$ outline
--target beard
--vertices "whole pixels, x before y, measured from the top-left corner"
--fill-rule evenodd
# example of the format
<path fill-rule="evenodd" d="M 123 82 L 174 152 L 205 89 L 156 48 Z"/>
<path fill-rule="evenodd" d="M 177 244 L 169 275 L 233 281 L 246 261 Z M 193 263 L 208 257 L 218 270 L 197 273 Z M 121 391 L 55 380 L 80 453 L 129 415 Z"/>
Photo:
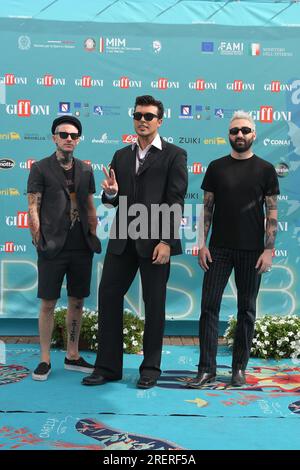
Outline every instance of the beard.
<path fill-rule="evenodd" d="M 234 141 L 230 139 L 229 140 L 231 147 L 238 153 L 243 153 L 247 151 L 251 148 L 254 139 L 252 138 L 248 141 L 247 141 L 244 139 L 238 139 Z"/>

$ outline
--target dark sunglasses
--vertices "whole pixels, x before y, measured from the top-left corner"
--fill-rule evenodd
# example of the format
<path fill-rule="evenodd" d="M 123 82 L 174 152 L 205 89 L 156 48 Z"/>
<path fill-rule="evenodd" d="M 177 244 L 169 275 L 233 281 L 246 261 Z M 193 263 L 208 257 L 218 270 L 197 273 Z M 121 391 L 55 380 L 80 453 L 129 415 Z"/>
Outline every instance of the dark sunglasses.
<path fill-rule="evenodd" d="M 254 131 L 250 128 L 249 127 L 245 127 L 237 128 L 239 127 L 234 127 L 229 130 L 229 134 L 234 135 L 236 135 L 241 131 L 243 135 L 246 135 Z"/>
<path fill-rule="evenodd" d="M 57 132 L 56 135 L 60 135 L 58 136 L 62 139 L 67 139 L 69 135 L 73 141 L 74 140 L 75 140 L 79 138 L 79 134 L 77 133 L 60 132 Z"/>
<path fill-rule="evenodd" d="M 155 118 L 158 118 L 158 116 L 152 113 L 148 112 L 148 113 L 134 112 L 133 115 L 134 120 L 140 121 L 142 118 L 143 116 L 146 121 L 151 121 Z"/>

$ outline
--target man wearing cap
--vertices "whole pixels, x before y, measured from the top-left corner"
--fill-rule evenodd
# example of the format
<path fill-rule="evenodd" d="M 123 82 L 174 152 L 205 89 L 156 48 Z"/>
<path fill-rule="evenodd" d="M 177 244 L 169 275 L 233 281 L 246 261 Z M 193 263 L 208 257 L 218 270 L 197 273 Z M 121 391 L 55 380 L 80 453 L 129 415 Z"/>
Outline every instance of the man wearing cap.
<path fill-rule="evenodd" d="M 57 150 L 50 156 L 34 163 L 31 168 L 27 186 L 29 209 L 29 224 L 33 243 L 37 249 L 38 259 L 38 296 L 41 300 L 39 323 L 41 354 L 41 361 L 32 374 L 33 380 L 46 380 L 51 371 L 50 354 L 50 347 L 54 321 L 54 311 L 57 300 L 60 296 L 61 287 L 65 274 L 67 282 L 68 306 L 66 321 L 67 331 L 67 349 L 65 361 L 65 369 L 91 373 L 94 367 L 79 356 L 78 345 L 84 298 L 89 296 L 93 254 L 102 252 L 100 242 L 96 235 L 97 220 L 93 197 L 95 190 L 95 182 L 91 167 L 73 156 L 73 152 L 80 140 L 82 129 L 80 121 L 72 116 L 61 116 L 54 120 L 52 126 L 52 138 Z"/>

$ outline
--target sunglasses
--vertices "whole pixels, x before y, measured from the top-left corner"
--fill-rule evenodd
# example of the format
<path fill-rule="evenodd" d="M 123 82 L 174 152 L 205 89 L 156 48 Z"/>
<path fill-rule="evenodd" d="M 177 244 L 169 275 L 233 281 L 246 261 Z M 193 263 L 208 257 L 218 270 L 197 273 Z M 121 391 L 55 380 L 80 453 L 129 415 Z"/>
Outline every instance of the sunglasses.
<path fill-rule="evenodd" d="M 79 134 L 77 133 L 60 132 L 57 132 L 56 135 L 60 135 L 58 136 L 62 139 L 67 139 L 69 135 L 73 141 L 74 140 L 75 140 L 79 138 Z"/>
<path fill-rule="evenodd" d="M 158 118 L 158 116 L 152 113 L 148 112 L 148 113 L 134 112 L 133 115 L 133 119 L 139 121 L 140 121 L 143 116 L 146 121 L 151 121 L 155 118 Z"/>
<path fill-rule="evenodd" d="M 245 127 L 237 128 L 239 127 L 234 127 L 230 129 L 229 132 L 230 135 L 236 135 L 241 131 L 243 135 L 246 135 L 254 131 L 250 128 L 249 127 Z"/>

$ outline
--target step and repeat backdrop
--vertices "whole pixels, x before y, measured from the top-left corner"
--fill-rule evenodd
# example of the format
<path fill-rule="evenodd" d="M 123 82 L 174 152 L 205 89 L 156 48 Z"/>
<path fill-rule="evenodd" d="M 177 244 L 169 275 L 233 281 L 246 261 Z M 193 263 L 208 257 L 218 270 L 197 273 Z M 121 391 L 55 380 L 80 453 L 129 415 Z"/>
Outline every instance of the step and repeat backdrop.
<path fill-rule="evenodd" d="M 60 115 L 75 115 L 81 120 L 83 127 L 81 142 L 75 154 L 93 167 L 97 188 L 95 199 L 99 223 L 98 232 L 103 244 L 103 254 L 94 257 L 94 263 L 91 294 L 86 303 L 87 308 L 96 309 L 98 288 L 107 241 L 106 213 L 101 205 L 100 184 L 103 178 L 102 168 L 109 163 L 116 149 L 135 142 L 132 118 L 135 96 L 150 94 L 163 101 L 165 108 L 164 122 L 161 128 L 161 137 L 186 149 L 188 153 L 189 188 L 186 197 L 186 208 L 181 227 L 184 255 L 173 258 L 167 305 L 168 320 L 197 320 L 200 312 L 201 288 L 203 274 L 197 263 L 197 237 L 202 193 L 200 186 L 209 162 L 230 152 L 227 135 L 228 124 L 234 110 L 241 109 L 251 112 L 257 127 L 257 139 L 254 147 L 255 153 L 275 165 L 280 180 L 279 215 L 279 229 L 272 271 L 264 275 L 258 300 L 258 315 L 273 314 L 281 316 L 299 313 L 300 237 L 300 89 L 298 28 L 259 28 L 206 25 L 164 25 L 71 23 L 27 20 L 14 22 L 1 20 L 0 44 L 1 53 L 0 76 L 0 259 L 1 265 L 0 288 L 0 318 L 34 318 L 38 317 L 36 253 L 32 245 L 28 227 L 26 185 L 32 163 L 51 154 L 54 150 L 50 129 L 53 119 Z M 228 316 L 236 313 L 236 288 L 232 277 L 226 289 L 222 305 L 221 320 L 227 320 Z M 142 316 L 142 294 L 138 277 L 126 298 L 126 307 Z M 67 305 L 67 299 L 63 289 L 60 305 Z"/>

